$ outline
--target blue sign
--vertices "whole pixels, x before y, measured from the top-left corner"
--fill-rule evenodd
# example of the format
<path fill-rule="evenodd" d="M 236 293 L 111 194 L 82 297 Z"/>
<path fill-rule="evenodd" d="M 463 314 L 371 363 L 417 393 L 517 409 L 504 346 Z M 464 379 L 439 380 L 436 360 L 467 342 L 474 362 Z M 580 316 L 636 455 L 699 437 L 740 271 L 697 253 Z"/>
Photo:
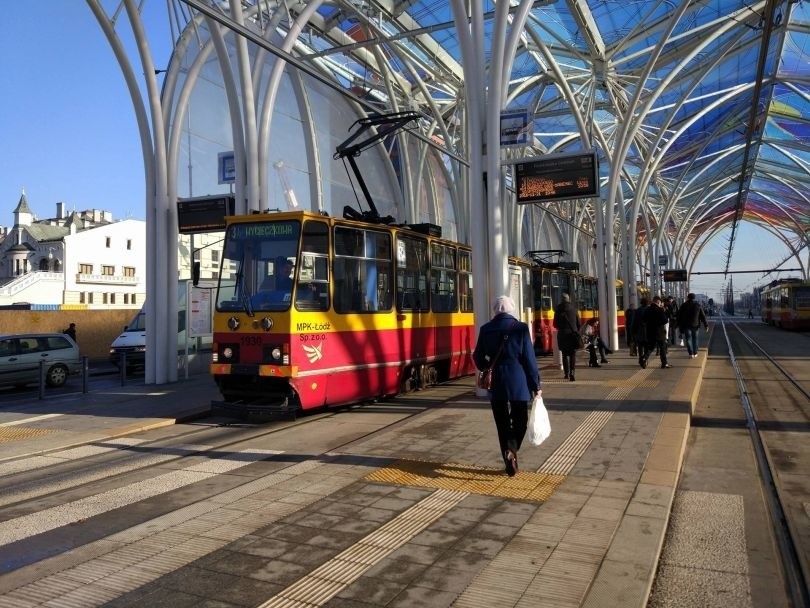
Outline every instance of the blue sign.
<path fill-rule="evenodd" d="M 520 110 L 502 111 L 500 118 L 500 146 L 519 145 L 527 145 L 529 138 L 529 134 L 533 127 L 530 122 L 528 109 L 518 109 Z"/>
<path fill-rule="evenodd" d="M 228 152 L 222 152 L 218 154 L 218 183 L 221 184 L 235 183 L 235 155 L 233 151 Z"/>

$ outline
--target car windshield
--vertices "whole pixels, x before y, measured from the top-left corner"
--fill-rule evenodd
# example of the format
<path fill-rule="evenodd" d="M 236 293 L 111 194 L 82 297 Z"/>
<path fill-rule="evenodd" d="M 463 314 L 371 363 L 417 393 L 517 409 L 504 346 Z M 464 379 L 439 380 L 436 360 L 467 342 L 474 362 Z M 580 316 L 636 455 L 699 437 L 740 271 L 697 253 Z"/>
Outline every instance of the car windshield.
<path fill-rule="evenodd" d="M 145 317 L 145 313 L 143 311 L 139 311 L 137 315 L 133 319 L 127 327 L 126 330 L 127 332 L 146 331 Z"/>

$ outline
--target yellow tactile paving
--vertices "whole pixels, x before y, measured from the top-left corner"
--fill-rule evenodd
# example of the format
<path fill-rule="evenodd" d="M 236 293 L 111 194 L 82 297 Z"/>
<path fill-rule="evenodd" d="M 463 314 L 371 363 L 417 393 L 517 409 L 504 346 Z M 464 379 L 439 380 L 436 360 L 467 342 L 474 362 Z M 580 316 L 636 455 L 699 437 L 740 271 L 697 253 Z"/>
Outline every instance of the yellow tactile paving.
<path fill-rule="evenodd" d="M 0 427 L 0 443 L 32 438 L 56 432 L 54 429 L 47 429 L 19 427 Z"/>
<path fill-rule="evenodd" d="M 526 471 L 522 471 L 513 477 L 507 476 L 502 469 L 452 463 L 439 463 L 411 460 L 398 460 L 391 465 L 366 475 L 365 480 L 391 484 L 434 488 L 459 491 L 476 494 L 542 502 L 548 499 L 564 480 L 565 476 Z"/>

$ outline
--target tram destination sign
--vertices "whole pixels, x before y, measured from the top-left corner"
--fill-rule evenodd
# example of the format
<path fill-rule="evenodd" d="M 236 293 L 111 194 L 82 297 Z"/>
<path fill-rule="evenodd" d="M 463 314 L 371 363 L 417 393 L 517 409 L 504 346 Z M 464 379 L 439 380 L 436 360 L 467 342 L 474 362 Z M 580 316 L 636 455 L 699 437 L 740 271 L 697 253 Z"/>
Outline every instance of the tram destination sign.
<path fill-rule="evenodd" d="M 558 200 L 597 197 L 599 193 L 598 157 L 595 151 L 570 154 L 557 154 L 520 161 L 515 164 L 515 187 L 518 204 L 539 203 Z"/>
<path fill-rule="evenodd" d="M 218 195 L 180 199 L 177 203 L 178 217 L 178 230 L 180 234 L 189 234 L 220 231 L 226 230 L 225 215 L 235 215 L 235 197 L 231 195 Z"/>

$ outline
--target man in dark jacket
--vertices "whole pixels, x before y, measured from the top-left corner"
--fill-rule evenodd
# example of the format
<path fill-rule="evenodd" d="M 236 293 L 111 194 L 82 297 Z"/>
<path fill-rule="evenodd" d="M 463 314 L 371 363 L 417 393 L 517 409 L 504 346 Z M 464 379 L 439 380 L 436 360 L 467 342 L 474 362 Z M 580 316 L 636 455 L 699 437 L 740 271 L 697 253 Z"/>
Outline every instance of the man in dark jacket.
<path fill-rule="evenodd" d="M 705 330 L 709 330 L 706 316 L 700 304 L 696 301 L 696 297 L 694 293 L 689 293 L 686 301 L 681 306 L 678 312 L 678 325 L 685 338 L 687 349 L 691 358 L 697 357 L 697 336 L 700 325 L 703 325 Z"/>
<path fill-rule="evenodd" d="M 646 368 L 648 356 L 654 347 L 658 349 L 662 369 L 671 367 L 667 360 L 668 336 L 668 331 L 667 326 L 669 318 L 663 302 L 660 297 L 654 296 L 652 305 L 647 308 L 644 317 L 647 338 L 646 349 L 644 360 L 641 367 Z"/>
<path fill-rule="evenodd" d="M 481 327 L 473 356 L 476 367 L 481 371 L 491 367 L 493 372 L 490 400 L 498 435 L 501 453 L 509 476 L 514 476 L 518 471 L 517 454 L 526 432 L 528 419 L 528 402 L 541 392 L 540 376 L 528 326 L 511 315 L 517 309 L 511 297 L 503 295 L 498 297 L 494 305 L 495 316 Z"/>
<path fill-rule="evenodd" d="M 646 367 L 647 351 L 647 335 L 646 324 L 644 319 L 649 303 L 648 299 L 645 297 L 641 299 L 639 307 L 633 315 L 632 322 L 630 329 L 634 339 L 638 356 L 638 360 L 639 364 L 642 368 Z"/>
<path fill-rule="evenodd" d="M 565 378 L 575 382 L 576 351 L 581 348 L 579 334 L 580 324 L 576 308 L 571 304 L 569 294 L 563 292 L 562 300 L 554 309 L 553 325 L 557 331 L 557 340 L 559 349 L 562 354 L 563 366 Z"/>
<path fill-rule="evenodd" d="M 664 306 L 668 316 L 669 323 L 668 330 L 669 334 L 668 338 L 671 345 L 675 345 L 677 330 L 677 318 L 678 306 L 673 295 L 668 295 Z"/>

